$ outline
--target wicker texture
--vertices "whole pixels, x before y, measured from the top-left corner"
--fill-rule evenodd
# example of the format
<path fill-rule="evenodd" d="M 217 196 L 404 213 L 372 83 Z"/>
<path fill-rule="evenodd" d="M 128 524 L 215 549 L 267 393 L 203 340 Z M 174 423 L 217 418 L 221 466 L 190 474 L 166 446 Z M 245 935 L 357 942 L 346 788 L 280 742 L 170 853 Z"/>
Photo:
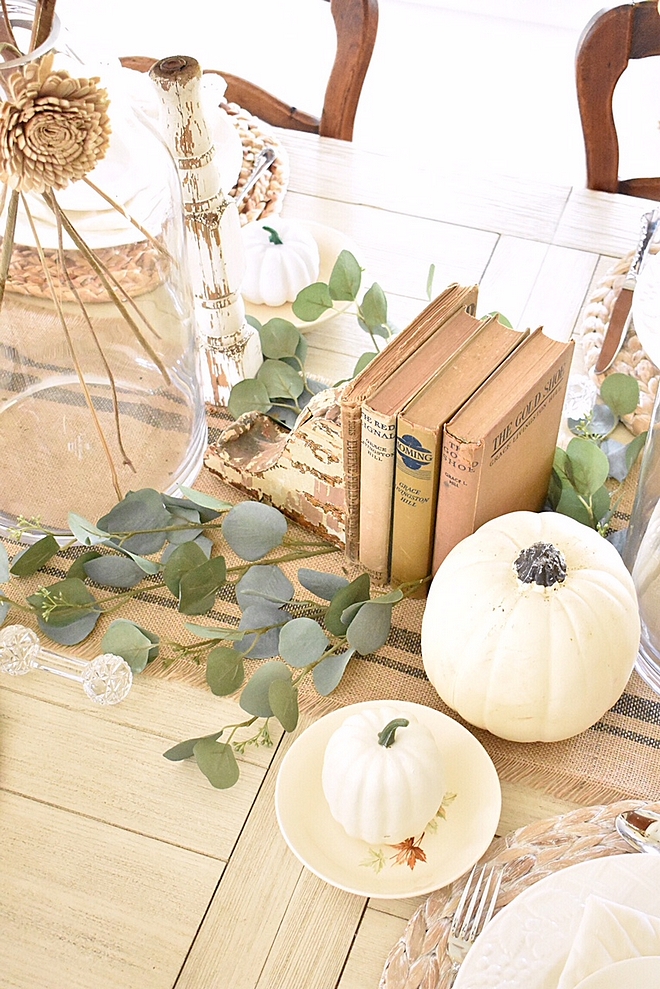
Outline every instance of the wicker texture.
<path fill-rule="evenodd" d="M 590 859 L 634 851 L 619 835 L 614 828 L 615 818 L 620 812 L 642 806 L 639 801 L 622 801 L 617 803 L 584 808 L 525 826 L 494 842 L 481 861 L 504 867 L 503 879 L 496 907 L 497 912 L 523 891 L 539 880 L 564 868 Z M 445 989 L 449 986 L 450 962 L 446 950 L 451 919 L 458 904 L 465 880 L 465 875 L 451 885 L 433 893 L 414 913 L 403 934 L 388 957 L 378 989 Z M 660 811 L 660 803 L 651 803 L 643 806 Z"/>
<path fill-rule="evenodd" d="M 632 320 L 623 345 L 611 367 L 604 375 L 596 373 L 594 369 L 609 322 L 613 306 L 628 272 L 633 256 L 632 252 L 615 264 L 597 284 L 586 306 L 580 331 L 585 367 L 592 379 L 598 384 L 609 374 L 617 372 L 631 374 L 637 378 L 640 389 L 640 400 L 638 408 L 631 415 L 624 417 L 625 424 L 636 435 L 649 428 L 651 416 L 660 378 L 660 372 L 645 353 L 635 332 Z"/>
<path fill-rule="evenodd" d="M 278 155 L 239 207 L 242 224 L 279 212 L 288 183 L 288 161 L 285 151 L 269 129 L 264 130 L 258 119 L 234 104 L 223 104 L 224 108 L 239 131 L 243 147 L 243 162 L 238 182 L 230 194 L 237 197 L 250 175 L 256 158 L 264 147 L 272 146 Z M 155 288 L 161 282 L 163 258 L 156 247 L 145 240 L 116 247 L 96 249 L 95 253 L 127 294 L 134 298 Z M 20 295 L 51 299 L 49 281 L 35 248 L 15 244 L 6 289 Z M 103 283 L 77 250 L 65 250 L 64 255 L 68 273 L 82 301 L 86 303 L 106 302 L 108 297 Z M 73 301 L 74 297 L 61 271 L 58 250 L 46 249 L 44 254 L 49 276 L 55 285 L 59 284 L 63 301 Z"/>

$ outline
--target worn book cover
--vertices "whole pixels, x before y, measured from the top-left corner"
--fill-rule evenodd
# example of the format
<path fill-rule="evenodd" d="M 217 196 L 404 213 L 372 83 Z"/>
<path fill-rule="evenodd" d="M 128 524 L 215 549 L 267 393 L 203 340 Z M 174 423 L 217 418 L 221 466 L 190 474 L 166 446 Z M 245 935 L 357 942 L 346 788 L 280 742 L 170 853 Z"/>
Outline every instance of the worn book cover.
<path fill-rule="evenodd" d="M 394 371 L 374 393 L 362 403 L 359 526 L 359 562 L 377 582 L 386 583 L 389 578 L 395 448 L 397 416 L 406 405 L 440 369 L 449 364 L 469 340 L 482 331 L 483 324 L 464 309 L 450 316 L 437 331 Z"/>
<path fill-rule="evenodd" d="M 472 320 L 475 330 L 401 411 L 396 420 L 396 445 L 391 544 L 391 581 L 398 584 L 421 579 L 430 573 L 433 548 L 442 430 L 445 423 L 529 334 L 506 327 L 493 316 L 482 321 Z M 463 321 L 471 319 L 466 314 Z"/>
<path fill-rule="evenodd" d="M 488 520 L 509 512 L 521 510 L 538 511 L 544 506 L 550 478 L 573 350 L 573 342 L 564 343 L 551 339 L 539 329 L 529 336 L 444 426 L 432 569 L 433 574 L 452 548 Z"/>
<path fill-rule="evenodd" d="M 393 338 L 376 358 L 344 388 L 341 399 L 341 416 L 345 501 L 345 552 L 349 559 L 357 561 L 359 554 L 359 513 L 360 491 L 361 427 L 361 405 L 388 377 L 399 365 L 409 357 L 456 312 L 466 308 L 473 313 L 476 307 L 478 286 L 461 287 L 454 282 L 423 311 L 412 323 Z"/>

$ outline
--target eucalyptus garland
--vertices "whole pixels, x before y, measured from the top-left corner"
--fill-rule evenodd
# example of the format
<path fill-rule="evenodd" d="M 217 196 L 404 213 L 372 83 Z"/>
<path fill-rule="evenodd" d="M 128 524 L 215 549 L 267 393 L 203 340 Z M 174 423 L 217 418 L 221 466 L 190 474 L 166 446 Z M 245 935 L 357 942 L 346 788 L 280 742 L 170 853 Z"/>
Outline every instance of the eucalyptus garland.
<path fill-rule="evenodd" d="M 79 543 L 84 550 L 70 565 L 65 578 L 43 586 L 25 598 L 20 598 L 20 579 L 40 573 L 62 548 L 54 533 L 44 531 L 37 520 L 22 519 L 13 536 L 20 539 L 26 532 L 39 537 L 11 560 L 0 543 L 0 625 L 12 609 L 33 614 L 42 633 L 55 642 L 69 647 L 86 639 L 104 616 L 113 615 L 137 595 L 163 588 L 173 596 L 182 617 L 204 616 L 214 607 L 219 590 L 230 585 L 241 613 L 238 623 L 214 626 L 185 621 L 183 627 L 197 639 L 198 643 L 162 643 L 158 634 L 120 616 L 110 622 L 101 642 L 101 650 L 121 656 L 137 675 L 159 656 L 162 646 L 170 649 L 169 663 L 186 656 L 205 666 L 207 685 L 216 696 L 240 693 L 238 702 L 247 717 L 208 736 L 186 739 L 163 754 L 170 760 L 193 759 L 214 787 L 231 788 L 240 776 L 235 753 L 250 745 L 270 744 L 269 720 L 274 717 L 287 733 L 296 729 L 299 715 L 298 693 L 302 680 L 309 677 L 320 695 L 329 695 L 339 684 L 352 657 L 371 653 L 384 646 L 390 631 L 393 606 L 418 587 L 419 581 L 372 597 L 368 573 L 354 579 L 305 567 L 298 570 L 298 582 L 313 598 L 295 601 L 295 588 L 279 565 L 339 551 L 318 539 L 291 533 L 284 514 L 261 502 L 245 501 L 234 506 L 186 487 L 180 499 L 147 488 L 128 494 L 95 524 L 72 512 L 68 519 L 72 537 L 69 544 Z M 240 742 L 233 740 L 237 730 L 254 726 L 254 734 Z M 265 661 L 246 679 L 245 659 Z M 241 562 L 230 565 L 221 551 L 224 543 Z M 218 531 L 221 540 L 208 537 Z"/>

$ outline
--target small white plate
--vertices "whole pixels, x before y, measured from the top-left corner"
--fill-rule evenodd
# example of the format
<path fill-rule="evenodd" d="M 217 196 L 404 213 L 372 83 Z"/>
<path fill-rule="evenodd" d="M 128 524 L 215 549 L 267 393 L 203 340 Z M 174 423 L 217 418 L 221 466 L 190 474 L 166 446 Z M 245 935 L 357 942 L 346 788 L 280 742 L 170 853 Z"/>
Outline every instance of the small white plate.
<path fill-rule="evenodd" d="M 639 956 L 614 963 L 599 970 L 580 982 L 574 989 L 627 989 L 657 989 L 660 985 L 660 956 Z"/>
<path fill-rule="evenodd" d="M 355 246 L 342 232 L 313 221 L 297 221 L 311 232 L 318 245 L 320 258 L 320 265 L 318 281 L 327 283 L 335 263 L 342 250 L 349 250 L 360 262 Z M 293 312 L 292 303 L 287 303 L 279 307 L 273 307 L 255 304 L 245 300 L 245 309 L 248 314 L 259 320 L 262 325 L 272 318 L 280 318 L 290 321 L 302 332 L 312 329 L 321 323 L 348 309 L 352 304 L 348 301 L 336 301 L 333 309 L 328 310 L 314 321 L 310 322 L 301 321 Z M 366 289 L 363 272 L 360 297 Z M 272 220 L 272 225 L 276 228 L 276 218 Z"/>
<path fill-rule="evenodd" d="M 425 706 L 403 701 L 393 702 L 404 717 L 409 713 L 433 732 L 444 762 L 447 788 L 441 814 L 429 825 L 420 843 L 427 861 L 416 860 L 412 869 L 407 863 L 396 863 L 397 848 L 392 846 L 370 846 L 365 842 L 349 837 L 332 816 L 323 792 L 321 777 L 324 755 L 328 739 L 350 714 L 383 702 L 368 701 L 344 707 L 325 716 L 308 728 L 293 744 L 283 760 L 276 784 L 275 803 L 279 826 L 290 849 L 309 870 L 330 884 L 357 895 L 378 898 L 400 898 L 426 894 L 453 881 L 469 869 L 487 849 L 495 833 L 501 809 L 501 790 L 497 773 L 487 752 L 468 730 L 448 716 Z"/>

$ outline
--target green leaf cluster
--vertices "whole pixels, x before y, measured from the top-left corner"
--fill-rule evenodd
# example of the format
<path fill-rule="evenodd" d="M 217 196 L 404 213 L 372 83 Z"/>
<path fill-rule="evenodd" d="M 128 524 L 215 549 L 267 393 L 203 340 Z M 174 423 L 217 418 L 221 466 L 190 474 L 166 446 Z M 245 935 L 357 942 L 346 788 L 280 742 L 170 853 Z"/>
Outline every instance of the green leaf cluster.
<path fill-rule="evenodd" d="M 264 360 L 255 377 L 237 383 L 231 390 L 228 406 L 231 415 L 237 418 L 248 411 L 266 413 L 291 429 L 300 412 L 322 386 L 308 378 L 305 369 L 307 342 L 297 327 L 287 319 L 273 318 L 263 325 L 253 317 L 248 317 L 249 321 L 258 331 Z M 351 302 L 359 325 L 371 338 L 373 349 L 360 356 L 352 375 L 360 372 L 379 351 L 378 338 L 390 339 L 396 329 L 388 322 L 387 300 L 381 287 L 376 282 L 366 290 L 360 300 L 363 270 L 351 252 L 343 250 L 336 259 L 328 282 L 317 282 L 302 289 L 292 305 L 293 313 L 303 322 L 313 322 L 335 308 L 335 303 Z"/>
<path fill-rule="evenodd" d="M 599 398 L 587 415 L 578 420 L 568 419 L 569 428 L 575 434 L 565 449 L 556 448 L 548 499 L 549 507 L 607 535 L 611 521 L 620 497 L 621 486 L 635 462 L 645 443 L 646 433 L 641 434 L 625 444 L 610 438 L 622 417 L 635 411 L 639 402 L 639 384 L 631 375 L 616 373 L 605 378 L 600 388 Z M 618 482 L 617 488 L 612 482 Z"/>

